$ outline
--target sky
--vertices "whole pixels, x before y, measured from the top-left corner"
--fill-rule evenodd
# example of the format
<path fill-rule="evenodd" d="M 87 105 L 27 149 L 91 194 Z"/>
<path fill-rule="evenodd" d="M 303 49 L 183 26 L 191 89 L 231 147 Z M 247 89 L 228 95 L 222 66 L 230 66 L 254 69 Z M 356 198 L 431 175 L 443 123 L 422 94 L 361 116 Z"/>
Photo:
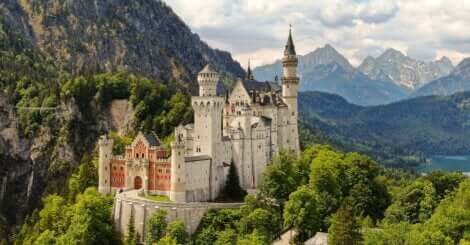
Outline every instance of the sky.
<path fill-rule="evenodd" d="M 465 57 L 470 57 L 470 0 L 165 0 L 190 28 L 212 47 L 228 51 L 245 67 L 249 58 L 253 66 L 268 64 L 281 57 L 286 41 L 290 23 L 291 24 L 298 54 L 306 54 L 329 43 L 349 59 L 353 65 L 359 65 L 367 55 L 378 56 L 387 48 L 394 48 L 413 58 L 430 61 L 447 55 L 455 65 Z"/>

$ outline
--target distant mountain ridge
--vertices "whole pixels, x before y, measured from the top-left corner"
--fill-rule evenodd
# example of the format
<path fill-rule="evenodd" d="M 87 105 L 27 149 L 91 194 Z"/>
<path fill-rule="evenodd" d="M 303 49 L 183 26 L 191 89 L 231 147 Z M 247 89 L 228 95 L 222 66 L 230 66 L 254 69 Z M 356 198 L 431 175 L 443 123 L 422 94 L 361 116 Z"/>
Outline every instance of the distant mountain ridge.
<path fill-rule="evenodd" d="M 337 94 L 342 96 L 352 103 L 363 105 L 373 105 L 389 103 L 407 97 L 407 91 L 394 83 L 387 80 L 371 79 L 358 70 L 354 68 L 346 58 L 330 45 L 325 46 L 305 55 L 299 57 L 299 72 L 301 79 L 300 91 L 320 91 Z M 260 80 L 272 80 L 275 75 L 282 76 L 282 65 L 280 61 L 276 61 L 275 64 L 258 67 L 254 70 L 255 77 Z"/>
<path fill-rule="evenodd" d="M 414 97 L 432 95 L 450 95 L 459 92 L 470 91 L 470 58 L 467 58 L 460 62 L 457 66 L 449 75 L 438 79 L 431 82 L 422 87 L 414 92 L 411 96 Z"/>
<path fill-rule="evenodd" d="M 430 62 L 426 62 L 413 59 L 394 49 L 387 49 L 383 54 L 376 58 L 368 56 L 358 68 L 359 70 L 373 79 L 388 79 L 398 85 L 406 88 L 412 90 L 422 86 L 431 81 L 449 74 L 454 68 L 451 61 L 447 57 L 443 57 L 439 60 Z"/>
<path fill-rule="evenodd" d="M 377 152 L 387 152 L 395 154 L 413 154 L 419 151 L 428 155 L 439 154 L 470 154 L 470 92 L 460 93 L 449 96 L 431 96 L 409 99 L 387 105 L 364 107 L 349 103 L 343 98 L 337 95 L 319 92 L 304 92 L 299 94 L 299 110 L 301 121 L 308 126 L 320 132 L 336 144 L 347 146 L 349 150 L 354 150 L 379 155 Z"/>
<path fill-rule="evenodd" d="M 388 49 L 383 54 L 376 58 L 370 56 L 366 57 L 360 66 L 356 68 L 342 55 L 330 45 L 328 44 L 305 55 L 299 57 L 299 75 L 301 79 L 300 91 L 321 91 L 340 95 L 352 103 L 365 106 L 391 103 L 408 97 L 411 92 L 431 81 L 449 75 L 454 68 L 452 63 L 447 57 L 443 57 L 438 61 L 426 62 L 413 59 L 394 49 Z M 254 76 L 260 80 L 272 80 L 276 76 L 282 76 L 282 66 L 281 61 L 277 60 L 273 64 L 261 66 L 254 69 Z"/>

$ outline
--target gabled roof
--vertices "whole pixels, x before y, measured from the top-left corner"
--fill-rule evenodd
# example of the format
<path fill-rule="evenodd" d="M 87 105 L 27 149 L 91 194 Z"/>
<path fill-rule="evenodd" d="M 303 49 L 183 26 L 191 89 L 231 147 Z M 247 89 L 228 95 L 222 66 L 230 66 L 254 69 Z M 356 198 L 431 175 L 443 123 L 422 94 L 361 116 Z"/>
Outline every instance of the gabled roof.
<path fill-rule="evenodd" d="M 160 140 L 156 134 L 152 132 L 151 133 L 143 134 L 144 137 L 150 146 L 160 146 L 162 145 Z"/>

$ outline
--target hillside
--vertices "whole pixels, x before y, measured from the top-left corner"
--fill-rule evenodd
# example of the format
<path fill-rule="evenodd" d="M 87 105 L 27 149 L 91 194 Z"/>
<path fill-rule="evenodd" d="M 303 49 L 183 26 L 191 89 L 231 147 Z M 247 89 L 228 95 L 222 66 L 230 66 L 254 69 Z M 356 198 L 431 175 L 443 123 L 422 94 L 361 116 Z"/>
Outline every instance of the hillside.
<path fill-rule="evenodd" d="M 188 26 L 162 1 L 134 1 L 128 0 L 120 1 L 104 0 L 106 1 L 40 0 L 21 1 L 17 0 L 5 0 L 0 5 L 1 22 L 5 32 L 15 31 L 29 45 L 37 48 L 49 56 L 57 65 L 60 69 L 75 74 L 124 71 L 142 74 L 152 78 L 167 81 L 184 81 L 181 85 L 190 88 L 196 74 L 208 62 L 214 63 L 218 70 L 230 76 L 243 77 L 244 72 L 239 63 L 233 60 L 230 53 L 210 48 L 197 34 L 192 33 Z"/>
<path fill-rule="evenodd" d="M 438 79 L 431 82 L 414 92 L 411 96 L 414 97 L 430 95 L 450 95 L 459 92 L 470 91 L 470 57 L 462 61 L 449 75 Z"/>
<path fill-rule="evenodd" d="M 65 196 L 71 194 L 67 192 L 69 177 L 78 172 L 78 166 L 92 163 L 96 140 L 99 135 L 113 131 L 125 130 L 132 135 L 136 130 L 155 131 L 163 137 L 167 136 L 175 126 L 191 118 L 192 112 L 189 103 L 189 92 L 195 92 L 195 75 L 206 63 L 211 62 L 228 77 L 244 76 L 244 71 L 228 52 L 212 49 L 195 34 L 161 1 L 138 1 L 32 0 L 28 1 L 7 0 L 0 2 L 0 159 L 1 163 L 0 170 L 0 221 L 6 216 L 6 226 L 11 233 L 36 208 L 40 207 L 43 195 L 55 193 Z M 134 116 L 115 112 L 120 108 L 125 108 Z M 123 118 L 127 122 L 115 123 Z M 111 101 L 120 100 L 118 104 Z"/>
<path fill-rule="evenodd" d="M 415 155 L 421 152 L 425 154 L 468 154 L 470 147 L 470 93 L 462 93 L 445 97 L 433 96 L 416 98 L 382 106 L 362 107 L 351 104 L 339 96 L 335 95 L 317 92 L 306 92 L 300 94 L 299 107 L 302 120 L 308 127 L 320 132 L 332 142 L 347 148 L 380 156 L 383 153 L 394 153 L 398 155 Z"/>

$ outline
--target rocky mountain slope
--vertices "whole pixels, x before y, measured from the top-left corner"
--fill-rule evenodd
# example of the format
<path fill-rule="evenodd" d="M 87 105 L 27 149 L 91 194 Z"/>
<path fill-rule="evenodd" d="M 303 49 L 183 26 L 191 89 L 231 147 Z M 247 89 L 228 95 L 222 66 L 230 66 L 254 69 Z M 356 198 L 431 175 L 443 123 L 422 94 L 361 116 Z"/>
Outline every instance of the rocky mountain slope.
<path fill-rule="evenodd" d="M 98 0 L 5 0 L 0 2 L 0 183 L 0 216 L 6 216 L 9 229 L 14 229 L 33 209 L 38 207 L 43 193 L 62 193 L 66 189 L 68 177 L 75 171 L 83 156 L 94 152 L 97 137 L 111 130 L 124 132 L 142 129 L 162 130 L 156 133 L 168 134 L 181 117 L 190 117 L 187 95 L 175 92 L 195 92 L 195 75 L 208 62 L 213 63 L 219 71 L 230 77 L 241 77 L 245 75 L 243 70 L 228 52 L 212 49 L 187 27 L 174 12 L 161 1 L 155 0 Z M 138 125 L 133 125 L 134 117 L 139 118 Z M 54 108 L 49 111 L 36 108 Z M 132 108 L 126 100 L 132 101 Z M 112 99 L 125 99 L 116 102 Z"/>
<path fill-rule="evenodd" d="M 418 88 L 435 79 L 448 75 L 454 67 L 451 62 L 447 57 L 443 57 L 439 60 L 430 62 L 419 61 L 411 58 L 394 49 L 387 49 L 383 54 L 376 58 L 368 56 L 358 68 L 359 70 L 373 79 L 388 79 L 398 85 L 411 90 Z"/>
<path fill-rule="evenodd" d="M 470 58 L 466 58 L 447 76 L 440 78 L 429 83 L 414 92 L 411 96 L 414 97 L 430 95 L 450 95 L 458 92 L 469 91 L 470 89 Z"/>
<path fill-rule="evenodd" d="M 222 72 L 228 75 L 238 77 L 244 76 L 244 72 L 239 63 L 233 60 L 230 53 L 210 48 L 197 34 L 192 33 L 188 26 L 164 3 L 158 0 L 144 0 L 140 1 L 124 0 L 119 1 L 107 0 L 102 1 L 94 0 L 90 1 L 78 0 L 30 0 L 26 1 L 14 0 L 5 0 L 0 5 L 0 11 L 4 28 L 15 28 L 22 38 L 50 56 L 58 65 L 62 69 L 74 74 L 104 72 L 111 72 L 119 70 L 124 70 L 146 75 L 153 78 L 168 81 L 183 81 L 183 85 L 191 84 L 194 80 L 195 75 L 206 63 L 211 62 Z"/>
<path fill-rule="evenodd" d="M 407 97 L 407 91 L 394 83 L 386 79 L 372 79 L 360 72 L 351 65 L 348 60 L 330 45 L 326 45 L 306 55 L 299 57 L 299 72 L 301 79 L 300 91 L 319 91 L 337 94 L 342 96 L 352 103 L 363 105 L 373 105 L 389 103 Z M 282 65 L 280 61 L 276 61 L 275 64 L 258 67 L 254 70 L 255 77 L 260 80 L 272 80 L 275 75 L 282 75 Z"/>
<path fill-rule="evenodd" d="M 305 92 L 300 94 L 299 103 L 300 114 L 303 123 L 320 132 L 337 144 L 345 146 L 349 149 L 369 153 L 378 156 L 384 152 L 393 153 L 393 155 L 422 153 L 427 154 L 467 154 L 470 147 L 470 92 L 460 93 L 448 97 L 431 96 L 405 100 L 387 105 L 379 106 L 364 107 L 351 104 L 340 96 L 318 92 Z"/>

